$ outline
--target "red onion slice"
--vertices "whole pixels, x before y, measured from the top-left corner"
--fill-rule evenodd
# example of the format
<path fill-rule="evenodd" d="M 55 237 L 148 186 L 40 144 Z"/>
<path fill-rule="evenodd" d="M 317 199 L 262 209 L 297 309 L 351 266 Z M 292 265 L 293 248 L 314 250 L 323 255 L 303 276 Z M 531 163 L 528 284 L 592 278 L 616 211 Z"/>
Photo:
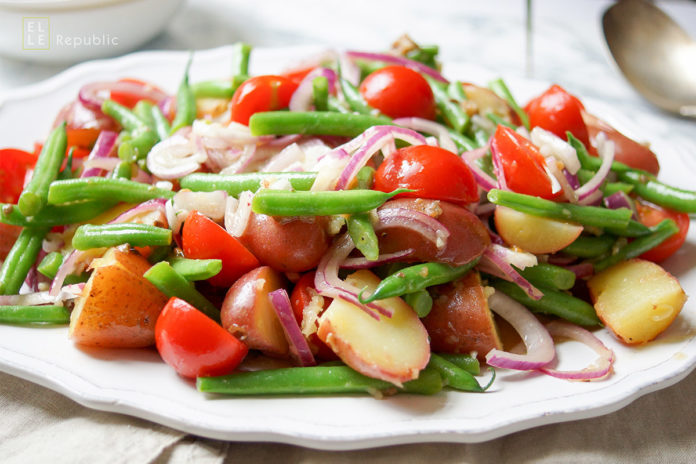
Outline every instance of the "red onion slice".
<path fill-rule="evenodd" d="M 106 158 L 109 157 L 114 147 L 118 134 L 112 131 L 104 130 L 99 133 L 99 134 L 93 148 L 87 158 L 85 165 L 86 167 L 90 161 L 102 158 Z M 93 168 L 85 168 L 80 177 L 102 176 L 103 170 L 94 166 Z"/>
<path fill-rule="evenodd" d="M 552 133 L 539 127 L 534 127 L 531 132 L 529 137 L 533 143 L 537 146 L 544 157 L 552 157 L 562 162 L 564 168 L 572 174 L 576 174 L 581 167 L 577 154 L 574 148 L 564 140 Z"/>
<path fill-rule="evenodd" d="M 313 86 L 313 82 L 314 78 L 323 76 L 327 78 L 329 85 L 329 93 L 335 93 L 337 77 L 335 71 L 329 68 L 319 67 L 308 73 L 302 80 L 290 99 L 289 106 L 289 111 L 307 111 L 312 108 Z"/>
<path fill-rule="evenodd" d="M 346 269 L 366 269 L 393 262 L 398 261 L 403 258 L 408 256 L 414 252 L 414 249 L 410 248 L 391 253 L 380 254 L 376 260 L 371 261 L 363 257 L 347 258 L 341 263 L 340 267 Z"/>
<path fill-rule="evenodd" d="M 345 54 L 352 59 L 362 59 L 372 61 L 381 61 L 387 63 L 394 64 L 407 67 L 418 72 L 429 76 L 438 81 L 445 83 L 449 82 L 444 76 L 434 69 L 427 66 L 419 62 L 402 57 L 387 54 L 353 51 L 349 51 Z"/>
<path fill-rule="evenodd" d="M 286 338 L 289 344 L 291 357 L 302 367 L 317 365 L 308 343 L 303 334 L 295 318 L 287 291 L 282 288 L 269 293 L 270 300 L 283 329 Z"/>
<path fill-rule="evenodd" d="M 452 152 L 458 155 L 458 150 L 449 133 L 447 128 L 441 124 L 426 119 L 415 117 L 396 118 L 393 122 L 398 125 L 404 127 L 436 136 L 438 140 L 438 145 L 442 148 Z"/>
<path fill-rule="evenodd" d="M 505 319 L 520 335 L 525 345 L 527 351 L 524 355 L 493 349 L 486 354 L 486 362 L 491 366 L 519 370 L 532 370 L 542 368 L 555 359 L 555 350 L 552 337 L 547 330 L 527 308 L 501 292 L 496 291 L 488 299 L 489 307 L 497 314 Z"/>
<path fill-rule="evenodd" d="M 504 172 L 502 163 L 501 156 L 495 147 L 495 144 L 489 144 L 491 151 L 492 160 L 494 173 L 497 179 L 497 188 L 504 190 L 509 190 L 506 180 Z"/>
<path fill-rule="evenodd" d="M 147 167 L 151 173 L 161 179 L 177 179 L 196 171 L 208 158 L 205 152 L 196 149 L 195 145 L 187 138 L 176 134 L 156 144 L 147 155 Z"/>
<path fill-rule="evenodd" d="M 372 317 L 379 320 L 379 317 L 375 311 L 387 317 L 391 317 L 391 311 L 376 302 L 365 304 L 360 303 L 358 296 L 362 290 L 342 280 L 338 276 L 338 270 L 341 264 L 348 256 L 355 247 L 353 242 L 348 233 L 345 233 L 335 240 L 332 246 L 319 263 L 315 276 L 315 287 L 319 295 L 334 298 L 340 298 L 359 307 Z"/>
<path fill-rule="evenodd" d="M 517 272 L 512 266 L 509 255 L 503 251 L 504 247 L 497 245 L 493 245 L 488 247 L 482 256 L 479 262 L 478 267 L 481 271 L 504 279 L 512 282 L 516 284 L 531 298 L 538 300 L 543 296 L 542 292 L 534 286 Z"/>
<path fill-rule="evenodd" d="M 568 180 L 564 170 L 560 169 L 555 158 L 550 156 L 545 158 L 546 169 L 559 185 L 565 199 L 570 203 L 577 203 L 578 201 L 577 194 Z"/>
<path fill-rule="evenodd" d="M 475 160 L 485 156 L 489 149 L 488 145 L 472 150 L 466 152 L 461 155 L 463 159 L 471 171 L 477 183 L 485 192 L 498 187 L 498 183 L 496 179 L 493 178 L 485 172 L 476 164 Z"/>
<path fill-rule="evenodd" d="M 136 96 L 140 99 L 146 99 L 158 104 L 167 97 L 167 94 L 153 86 L 149 85 L 142 85 L 137 83 L 125 81 L 119 81 L 115 82 L 95 82 L 84 85 L 80 90 L 78 96 L 79 101 L 86 107 L 95 110 L 100 110 L 103 102 L 108 98 L 110 98 L 111 92 L 116 91 L 130 94 Z"/>
<path fill-rule="evenodd" d="M 396 207 L 387 204 L 380 208 L 377 213 L 379 220 L 374 227 L 376 232 L 388 227 L 401 227 L 410 229 L 421 235 L 424 239 L 433 243 L 438 250 L 445 248 L 450 232 L 441 222 L 425 213 L 408 208 Z"/>
<path fill-rule="evenodd" d="M 590 381 L 603 379 L 611 373 L 614 360 L 614 355 L 613 351 L 606 347 L 595 335 L 583 328 L 565 321 L 553 321 L 545 326 L 551 336 L 567 338 L 578 341 L 586 345 L 597 353 L 598 357 L 592 364 L 585 368 L 580 370 L 563 371 L 545 367 L 539 368 L 540 371 L 548 375 L 558 378 L 570 380 Z"/>
<path fill-rule="evenodd" d="M 36 292 L 16 295 L 4 295 L 0 296 L 0 305 L 35 306 L 54 304 L 59 304 L 67 300 L 76 298 L 81 292 L 84 287 L 84 282 L 77 284 L 72 284 L 64 286 L 56 295 L 52 295 L 49 291 Z"/>
<path fill-rule="evenodd" d="M 583 262 L 578 264 L 562 266 L 571 271 L 576 275 L 577 279 L 587 278 L 594 274 L 594 265 L 589 262 Z"/>
<path fill-rule="evenodd" d="M 611 168 L 614 159 L 615 151 L 613 142 L 608 141 L 606 135 L 602 132 L 600 132 L 597 137 L 597 150 L 602 160 L 600 167 L 593 177 L 586 183 L 580 187 L 575 191 L 579 199 L 582 200 L 597 191 L 606 178 Z"/>
<path fill-rule="evenodd" d="M 632 217 L 635 219 L 637 218 L 637 212 L 636 207 L 632 199 L 623 191 L 618 191 L 614 193 L 603 199 L 603 203 L 607 208 L 612 209 L 626 208 L 630 209 L 633 213 Z"/>

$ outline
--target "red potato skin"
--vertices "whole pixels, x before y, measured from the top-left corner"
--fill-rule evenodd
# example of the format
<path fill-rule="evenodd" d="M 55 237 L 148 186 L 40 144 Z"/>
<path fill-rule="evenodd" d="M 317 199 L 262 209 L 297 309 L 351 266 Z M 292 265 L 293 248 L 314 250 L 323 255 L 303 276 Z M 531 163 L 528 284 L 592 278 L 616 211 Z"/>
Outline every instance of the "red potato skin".
<path fill-rule="evenodd" d="M 449 230 L 450 235 L 444 248 L 439 250 L 433 243 L 425 241 L 421 235 L 409 229 L 397 226 L 381 229 L 378 233 L 380 253 L 389 253 L 411 248 L 416 251 L 401 260 L 408 262 L 440 262 L 455 265 L 463 265 L 480 256 L 490 244 L 490 237 L 485 227 L 475 215 L 465 208 L 443 201 L 404 198 L 389 201 L 380 208 L 400 207 L 419 211 L 434 216 Z"/>
<path fill-rule="evenodd" d="M 502 349 L 502 344 L 492 314 L 489 309 L 486 296 L 478 272 L 470 272 L 461 279 L 455 282 L 435 287 L 433 291 L 433 307 L 430 313 L 422 320 L 429 334 L 431 342 L 431 351 L 436 352 L 466 354 L 476 352 L 479 360 L 485 360 L 485 356 L 492 348 Z"/>
<path fill-rule="evenodd" d="M 329 248 L 330 242 L 325 229 L 325 219 L 320 217 L 316 218 L 278 218 L 261 214 L 252 213 L 245 231 L 239 239 L 257 258 L 261 263 L 281 272 L 304 272 L 316 267 L 323 256 Z"/>
<path fill-rule="evenodd" d="M 221 308 L 221 325 L 251 349 L 256 349 L 272 357 L 286 357 L 288 353 L 288 345 L 283 329 L 267 294 L 275 290 L 286 287 L 287 282 L 282 274 L 268 266 L 262 266 L 245 274 L 236 281 L 227 293 Z"/>
<path fill-rule="evenodd" d="M 590 139 L 594 140 L 600 132 L 604 132 L 609 140 L 613 141 L 615 146 L 615 160 L 634 168 L 643 170 L 651 173 L 655 175 L 659 173 L 660 166 L 656 155 L 646 146 L 639 143 L 627 137 L 612 127 L 604 121 L 586 112 L 583 112 L 583 119 L 587 127 Z"/>

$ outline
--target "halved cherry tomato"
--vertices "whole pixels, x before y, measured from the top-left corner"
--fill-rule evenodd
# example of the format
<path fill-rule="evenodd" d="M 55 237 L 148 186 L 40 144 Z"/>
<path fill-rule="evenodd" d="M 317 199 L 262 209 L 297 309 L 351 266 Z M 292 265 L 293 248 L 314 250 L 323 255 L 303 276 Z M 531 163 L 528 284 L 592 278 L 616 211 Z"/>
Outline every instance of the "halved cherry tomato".
<path fill-rule="evenodd" d="M 550 199 L 557 197 L 560 193 L 553 193 L 551 180 L 544 167 L 545 161 L 538 148 L 527 139 L 506 126 L 498 125 L 495 133 L 491 140 L 491 153 L 500 160 L 507 185 L 512 190 L 519 193 Z"/>
<path fill-rule="evenodd" d="M 183 300 L 173 296 L 167 303 L 158 318 L 155 327 L 155 339 L 157 349 L 164 361 L 171 366 L 182 376 L 192 378 L 203 376 L 217 376 L 227 374 L 234 370 L 244 358 L 248 351 L 248 347 L 233 335 L 203 313 Z"/>
<path fill-rule="evenodd" d="M 690 222 L 689 215 L 686 213 L 679 212 L 653 205 L 636 201 L 636 206 L 639 222 L 647 226 L 653 226 L 665 219 L 670 219 L 674 220 L 680 230 L 656 247 L 642 254 L 640 258 L 652 261 L 658 263 L 665 260 L 676 252 L 686 240 Z"/>
<path fill-rule="evenodd" d="M 6 148 L 0 150 L 0 202 L 5 203 L 16 203 L 22 191 L 27 170 L 33 167 L 38 157 L 33 154 L 19 149 Z"/>
<path fill-rule="evenodd" d="M 116 89 L 110 91 L 110 98 L 120 104 L 129 108 L 133 108 L 138 102 L 143 99 L 143 93 L 128 92 Z M 156 88 L 153 84 L 139 79 L 131 78 L 122 78 L 117 81 L 120 82 L 127 82 L 145 88 Z M 158 103 L 153 101 L 149 100 L 153 103 Z"/>
<path fill-rule="evenodd" d="M 306 67 L 292 70 L 280 74 L 294 83 L 299 86 L 302 80 L 312 71 L 317 68 L 315 66 Z"/>
<path fill-rule="evenodd" d="M 263 75 L 250 78 L 240 85 L 235 92 L 230 102 L 231 116 L 232 121 L 247 125 L 250 117 L 257 112 L 269 111 L 282 109 L 288 106 L 293 93 L 297 88 L 298 84 L 286 77 L 275 75 Z"/>
<path fill-rule="evenodd" d="M 369 105 L 392 118 L 407 117 L 418 117 L 428 119 L 435 119 L 435 101 L 432 90 L 424 77 L 414 70 L 401 66 L 394 65 L 385 67 L 374 71 L 364 79 L 359 88 L 361 95 Z"/>
<path fill-rule="evenodd" d="M 5 260 L 9 252 L 12 248 L 22 229 L 22 227 L 3 223 L 0 223 L 0 261 Z"/>
<path fill-rule="evenodd" d="M 256 257 L 234 237 L 229 234 L 226 230 L 204 215 L 193 210 L 185 220 L 182 231 L 182 248 L 186 257 L 196 259 L 222 259 L 222 269 L 220 273 L 208 280 L 213 285 L 223 287 L 229 287 L 240 277 L 247 272 L 261 265 Z"/>
<path fill-rule="evenodd" d="M 66 128 L 67 144 L 68 149 L 71 147 L 86 149 L 88 155 L 101 131 L 100 129 L 92 128 Z M 73 156 L 78 157 L 77 152 Z"/>
<path fill-rule="evenodd" d="M 290 296 L 291 304 L 296 321 L 301 327 L 304 316 L 304 308 L 309 305 L 316 292 L 314 285 L 315 272 L 309 272 L 302 276 L 295 285 Z M 316 357 L 324 361 L 334 360 L 339 358 L 324 342 L 320 340 L 316 333 L 312 333 L 308 338 L 309 345 Z M 332 301 L 328 298 L 324 297 L 324 301 L 323 308 L 326 309 Z"/>
<path fill-rule="evenodd" d="M 558 85 L 553 85 L 543 93 L 526 104 L 525 110 L 529 117 L 531 127 L 540 127 L 553 133 L 564 140 L 566 139 L 566 132 L 569 131 L 587 147 L 589 147 L 589 141 L 588 130 L 583 119 L 582 112 L 584 107 L 578 98 L 570 94 Z"/>
<path fill-rule="evenodd" d="M 472 173 L 461 158 L 453 153 L 442 148 L 425 145 L 404 147 L 391 155 L 381 164 L 375 174 L 374 189 L 386 192 L 390 192 L 398 188 L 412 188 L 413 192 L 403 193 L 398 197 L 414 197 L 448 201 L 456 204 L 465 205 L 479 200 L 477 185 Z"/>

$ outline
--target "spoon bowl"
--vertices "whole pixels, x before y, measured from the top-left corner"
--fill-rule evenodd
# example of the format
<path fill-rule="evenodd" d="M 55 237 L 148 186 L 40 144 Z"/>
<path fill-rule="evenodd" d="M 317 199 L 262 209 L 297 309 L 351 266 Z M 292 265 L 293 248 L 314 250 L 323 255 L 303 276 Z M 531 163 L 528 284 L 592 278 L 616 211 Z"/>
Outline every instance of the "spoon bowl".
<path fill-rule="evenodd" d="M 627 79 L 642 96 L 661 109 L 689 117 L 696 117 L 696 42 L 664 12 L 646 0 L 621 0 L 605 11 L 602 19 L 603 31 L 610 51 L 616 63 Z"/>

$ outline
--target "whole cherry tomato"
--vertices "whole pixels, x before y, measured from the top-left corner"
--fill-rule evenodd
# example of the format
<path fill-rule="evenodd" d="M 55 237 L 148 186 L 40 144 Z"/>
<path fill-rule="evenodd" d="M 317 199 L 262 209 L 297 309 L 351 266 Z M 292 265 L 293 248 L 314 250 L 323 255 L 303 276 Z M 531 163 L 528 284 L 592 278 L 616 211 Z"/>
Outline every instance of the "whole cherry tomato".
<path fill-rule="evenodd" d="M 232 121 L 247 125 L 250 117 L 257 112 L 269 111 L 282 109 L 288 106 L 293 93 L 297 88 L 298 84 L 289 78 L 275 75 L 263 75 L 250 78 L 238 87 L 233 96 L 230 103 L 231 117 Z"/>
<path fill-rule="evenodd" d="M 21 150 L 8 148 L 0 150 L 0 202 L 5 203 L 16 203 L 22 191 L 27 170 L 33 167 L 37 159 L 37 155 Z"/>
<path fill-rule="evenodd" d="M 260 265 L 256 257 L 240 242 L 219 225 L 204 215 L 193 210 L 186 219 L 182 229 L 182 248 L 186 257 L 196 259 L 222 259 L 222 271 L 208 280 L 213 285 L 221 287 L 229 287 L 242 275 Z"/>
<path fill-rule="evenodd" d="M 478 188 L 473 175 L 463 160 L 453 153 L 442 148 L 424 145 L 406 147 L 398 150 L 387 158 L 379 167 L 375 174 L 374 190 L 390 192 L 398 188 L 407 188 L 414 191 L 397 195 L 401 197 L 414 197 L 448 201 L 456 204 L 465 205 L 479 200 Z"/>
<path fill-rule="evenodd" d="M 670 219 L 674 220 L 680 231 L 668 238 L 656 247 L 642 254 L 640 258 L 652 261 L 658 263 L 665 260 L 676 252 L 682 245 L 685 242 L 689 227 L 690 220 L 688 214 L 671 210 L 654 205 L 649 204 L 636 201 L 636 206 L 639 222 L 647 226 L 653 226 L 665 219 Z"/>
<path fill-rule="evenodd" d="M 158 318 L 155 326 L 155 339 L 157 349 L 164 361 L 171 366 L 182 376 L 192 378 L 203 376 L 217 376 L 227 374 L 237 367 L 247 354 L 249 348 L 233 335 L 207 316 L 183 300 L 173 296 L 167 303 Z"/>
<path fill-rule="evenodd" d="M 432 90 L 424 77 L 414 70 L 401 66 L 394 65 L 385 67 L 374 71 L 364 79 L 359 88 L 361 95 L 369 105 L 392 118 L 409 117 L 418 117 L 428 119 L 435 119 L 435 101 Z"/>
<path fill-rule="evenodd" d="M 555 198 L 559 194 L 553 192 L 551 180 L 545 169 L 545 161 L 537 147 L 524 137 L 508 127 L 499 124 L 491 141 L 492 156 L 496 157 L 501 165 L 508 188 L 515 192 L 550 199 Z"/>
<path fill-rule="evenodd" d="M 561 86 L 553 85 L 543 93 L 526 104 L 525 110 L 529 117 L 531 127 L 540 127 L 553 133 L 564 140 L 566 139 L 566 132 L 569 131 L 587 147 L 589 147 L 589 141 L 588 130 L 583 119 L 582 111 L 585 109 L 579 99 L 565 91 Z"/>

